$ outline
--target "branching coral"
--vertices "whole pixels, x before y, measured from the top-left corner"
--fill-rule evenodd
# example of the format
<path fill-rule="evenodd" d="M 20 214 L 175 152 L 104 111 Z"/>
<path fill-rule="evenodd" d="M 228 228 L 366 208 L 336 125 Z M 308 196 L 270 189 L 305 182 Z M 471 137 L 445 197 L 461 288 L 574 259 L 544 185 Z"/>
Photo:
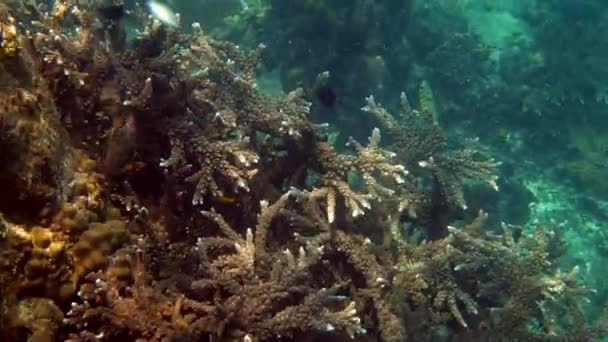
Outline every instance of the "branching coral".
<path fill-rule="evenodd" d="M 194 25 L 194 33 L 186 49 L 181 51 L 183 61 L 182 70 L 197 81 L 193 94 L 194 100 L 208 108 L 209 114 L 214 118 L 229 126 L 234 125 L 249 127 L 253 129 L 276 135 L 299 136 L 304 132 L 311 129 L 307 118 L 310 104 L 306 101 L 302 90 L 295 90 L 283 98 L 276 99 L 264 95 L 256 88 L 255 75 L 264 46 L 259 46 L 257 50 L 249 54 L 238 47 L 229 43 L 213 41 L 204 35 L 199 25 Z"/>
<path fill-rule="evenodd" d="M 401 94 L 401 110 L 398 116 L 394 116 L 376 102 L 373 96 L 367 97 L 367 103 L 363 110 L 375 116 L 378 121 L 386 128 L 388 133 L 393 140 L 392 144 L 389 148 L 397 152 L 397 159 L 410 169 L 421 168 L 429 170 L 438 186 L 442 188 L 451 203 L 466 208 L 463 195 L 463 181 L 468 180 L 479 181 L 487 184 L 493 188 L 497 189 L 497 183 L 496 168 L 498 164 L 492 160 L 479 159 L 479 152 L 474 149 L 471 144 L 462 149 L 450 149 L 440 130 L 433 107 L 433 100 L 428 86 L 423 85 L 420 90 L 420 110 L 416 110 L 411 107 L 405 93 Z"/>
<path fill-rule="evenodd" d="M 161 161 L 161 166 L 169 168 L 178 175 L 185 176 L 185 181 L 194 184 L 193 204 L 202 204 L 205 193 L 217 198 L 225 196 L 221 185 L 235 186 L 227 191 L 232 194 L 237 193 L 239 189 L 249 191 L 248 183 L 258 170 L 251 167 L 259 161 L 256 153 L 248 149 L 248 138 L 238 142 L 222 141 L 212 142 L 204 140 L 191 142 L 187 149 L 184 145 L 184 142 L 176 138 L 172 140 L 173 144 L 170 157 L 166 160 Z"/>
<path fill-rule="evenodd" d="M 552 303 L 577 303 L 588 290 L 575 281 L 576 269 L 564 274 L 554 269 L 548 258 L 552 235 L 538 224 L 534 226 L 533 236 L 523 235 L 515 241 L 509 227 L 505 225 L 504 235 L 495 235 L 482 229 L 486 215 L 482 214 L 471 224 L 462 229 L 450 228 L 450 235 L 445 239 L 416 246 L 402 246 L 397 269 L 392 282 L 398 297 L 407 298 L 414 307 L 429 308 L 431 315 L 442 320 L 455 320 L 462 327 L 475 330 L 490 329 L 497 335 L 509 339 L 540 340 L 552 340 L 550 323 L 555 312 L 566 311 L 575 321 L 560 323 L 582 328 L 576 333 L 587 337 L 599 332 L 593 328 L 585 328 L 584 318 L 578 306 L 555 308 Z M 527 325 L 534 319 L 543 323 L 547 333 L 530 332 Z M 554 296 L 565 296 L 558 301 Z"/>
<path fill-rule="evenodd" d="M 355 149 L 356 155 L 340 155 L 326 142 L 319 142 L 313 155 L 316 160 L 312 161 L 312 168 L 320 171 L 322 175 L 322 187 L 314 190 L 314 197 L 325 200 L 328 220 L 330 223 L 334 222 L 336 215 L 336 200 L 340 194 L 351 217 L 356 217 L 362 215 L 365 209 L 370 209 L 370 200 L 391 196 L 394 191 L 382 185 L 375 176 L 377 173 L 399 184 L 404 182 L 403 177 L 409 173 L 404 166 L 392 163 L 391 159 L 394 154 L 379 147 L 380 137 L 380 129 L 374 129 L 370 137 L 368 146 L 364 147 L 351 138 L 349 144 Z M 347 182 L 350 172 L 358 173 L 364 182 L 362 193 L 355 192 Z"/>
<path fill-rule="evenodd" d="M 280 336 L 289 336 L 294 337 L 303 332 L 329 332 L 335 330 L 350 336 L 363 332 L 353 301 L 342 306 L 345 300 L 337 296 L 338 285 L 328 289 L 311 289 L 310 273 L 312 268 L 319 264 L 323 256 L 323 247 L 310 244 L 299 247 L 297 257 L 288 249 L 281 251 L 270 251 L 265 243 L 271 220 L 286 204 L 291 192 L 282 196 L 276 203 L 271 205 L 263 204 L 254 234 L 249 228 L 244 238 L 231 228 L 220 215 L 211 211 L 202 214 L 217 223 L 226 238 L 201 239 L 199 246 L 210 279 L 200 281 L 195 285 L 197 291 L 209 291 L 218 286 L 227 287 L 227 296 L 220 310 L 230 314 L 226 317 L 217 316 L 217 311 L 212 302 L 196 302 L 186 301 L 186 307 L 191 306 L 194 311 L 208 317 L 203 320 L 213 320 L 218 327 L 232 326 L 232 332 L 224 332 L 221 328 L 211 331 L 221 338 L 228 338 L 229 334 L 238 334 L 232 338 L 249 336 L 250 339 L 263 340 Z M 212 259 L 209 254 L 214 248 L 232 246 L 233 254 L 222 254 Z M 274 265 L 269 265 L 270 257 L 274 261 Z M 208 330 L 214 326 L 209 324 Z"/>

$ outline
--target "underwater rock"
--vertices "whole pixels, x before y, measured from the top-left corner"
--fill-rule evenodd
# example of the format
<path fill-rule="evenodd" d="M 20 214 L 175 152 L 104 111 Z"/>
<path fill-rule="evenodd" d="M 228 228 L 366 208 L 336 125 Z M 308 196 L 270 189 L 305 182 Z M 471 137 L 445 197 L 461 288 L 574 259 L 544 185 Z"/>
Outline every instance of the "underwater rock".
<path fill-rule="evenodd" d="M 28 84 L 20 84 L 13 88 L 0 91 L 0 164 L 4 166 L 0 171 L 0 184 L 4 190 L 0 196 L 0 209 L 15 220 L 22 220 L 26 217 L 49 215 L 55 210 L 61 197 L 70 156 L 66 144 L 67 135 L 59 122 L 59 116 L 51 99 L 41 83 Z"/>
<path fill-rule="evenodd" d="M 57 330 L 60 325 L 63 318 L 63 313 L 60 308 L 56 306 L 52 300 L 43 298 L 28 298 L 20 301 L 10 316 L 11 324 L 15 333 L 22 331 L 18 328 L 25 328 L 28 332 L 27 342 L 51 342 L 56 341 L 56 336 Z M 19 336 L 20 340 L 25 336 Z"/>
<path fill-rule="evenodd" d="M 81 236 L 78 242 L 74 245 L 70 251 L 74 258 L 75 264 L 73 278 L 75 284 L 82 277 L 91 272 L 101 268 L 107 265 L 109 261 L 108 256 L 122 245 L 127 239 L 125 227 L 125 222 L 118 220 L 111 220 L 103 223 L 97 222 L 91 223 L 86 231 Z"/>

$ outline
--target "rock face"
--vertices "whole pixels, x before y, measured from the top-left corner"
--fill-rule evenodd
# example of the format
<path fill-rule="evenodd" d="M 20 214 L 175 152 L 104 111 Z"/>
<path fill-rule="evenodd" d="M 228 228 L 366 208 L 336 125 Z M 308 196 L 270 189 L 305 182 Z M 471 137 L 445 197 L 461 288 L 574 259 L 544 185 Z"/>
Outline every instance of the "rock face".
<path fill-rule="evenodd" d="M 61 197 L 66 168 L 71 158 L 67 150 L 67 134 L 61 125 L 59 114 L 44 80 L 38 76 L 35 64 L 28 54 L 28 50 L 16 45 L 12 51 L 1 50 L 0 57 L 0 163 L 2 167 L 0 171 L 0 210 L 11 215 L 14 220 L 21 221 L 28 217 L 48 216 L 56 209 Z"/>

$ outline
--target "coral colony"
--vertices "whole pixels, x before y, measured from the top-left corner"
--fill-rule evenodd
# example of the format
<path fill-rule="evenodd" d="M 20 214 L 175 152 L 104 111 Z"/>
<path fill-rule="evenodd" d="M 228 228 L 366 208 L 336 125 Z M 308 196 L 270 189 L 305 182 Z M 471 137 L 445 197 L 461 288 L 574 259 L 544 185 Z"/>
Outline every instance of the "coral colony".
<path fill-rule="evenodd" d="M 465 181 L 481 182 L 496 188 L 496 162 L 479 155 L 472 143 L 461 149 L 448 148 L 434 118 L 428 91 L 411 104 L 403 94 L 401 114 L 392 115 L 370 96 L 363 110 L 378 119 L 382 128 L 373 130 L 366 145 L 351 139 L 344 153 L 327 142 L 326 126 L 310 122 L 308 93 L 300 88 L 280 97 L 268 97 L 256 88 L 256 71 L 265 46 L 251 52 L 208 37 L 196 23 L 187 35 L 179 30 L 179 17 L 158 2 L 144 3 L 127 12 L 121 3 L 59 0 L 52 5 L 17 0 L 0 5 L 0 232 L 1 341 L 501 341 L 590 341 L 607 331 L 603 324 L 588 324 L 579 304 L 591 290 L 576 282 L 576 268 L 562 272 L 552 265 L 564 247 L 550 226 L 516 227 L 505 224 L 500 234 L 484 227 L 487 215 L 482 212 L 471 223 L 451 226 L 465 204 L 462 187 Z M 129 34 L 123 18 L 127 17 L 137 30 Z M 542 321 L 543 330 L 530 328 Z"/>

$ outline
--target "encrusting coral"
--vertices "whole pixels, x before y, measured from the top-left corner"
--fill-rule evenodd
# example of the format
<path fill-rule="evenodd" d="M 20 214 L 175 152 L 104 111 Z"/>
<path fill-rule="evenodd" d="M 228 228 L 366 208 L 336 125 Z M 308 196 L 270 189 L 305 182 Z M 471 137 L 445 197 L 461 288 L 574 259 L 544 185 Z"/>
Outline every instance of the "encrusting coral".
<path fill-rule="evenodd" d="M 6 43 L 0 44 L 0 157 L 3 167 L 0 171 L 0 289 L 2 296 L 0 334 L 2 341 L 97 341 L 101 340 L 142 341 L 246 341 L 309 340 L 424 341 L 446 339 L 551 341 L 571 326 L 578 341 L 606 334 L 603 320 L 591 326 L 578 306 L 589 290 L 576 281 L 576 269 L 562 274 L 554 264 L 559 249 L 558 236 L 537 224 L 532 239 L 527 229 L 494 234 L 485 224 L 485 213 L 463 228 L 448 227 L 450 206 L 462 203 L 462 180 L 472 178 L 494 185 L 496 162 L 477 159 L 472 149 L 448 150 L 427 102 L 420 100 L 421 111 L 412 110 L 404 99 L 403 124 L 369 98 L 365 110 L 377 116 L 389 138 L 388 149 L 382 145 L 379 128 L 373 130 L 366 146 L 350 139 L 351 152 L 340 153 L 327 140 L 324 126 L 310 122 L 308 96 L 301 88 L 279 97 L 266 96 L 256 88 L 256 69 L 265 47 L 249 53 L 233 45 L 208 38 L 197 24 L 188 35 L 147 16 L 140 4 L 128 12 L 122 2 L 81 2 L 62 0 L 50 5 L 24 1 L 0 6 L 0 28 Z M 141 29 L 127 33 L 126 16 Z M 418 186 L 420 178 L 430 174 L 430 186 Z M 425 240 L 415 236 L 419 227 L 426 231 Z M 533 322 L 542 326 L 542 332 L 528 329 Z"/>

